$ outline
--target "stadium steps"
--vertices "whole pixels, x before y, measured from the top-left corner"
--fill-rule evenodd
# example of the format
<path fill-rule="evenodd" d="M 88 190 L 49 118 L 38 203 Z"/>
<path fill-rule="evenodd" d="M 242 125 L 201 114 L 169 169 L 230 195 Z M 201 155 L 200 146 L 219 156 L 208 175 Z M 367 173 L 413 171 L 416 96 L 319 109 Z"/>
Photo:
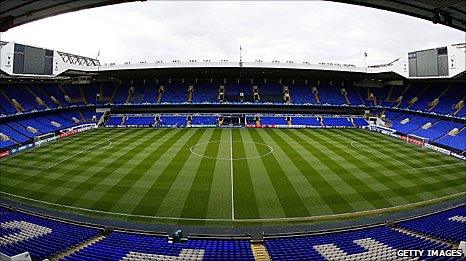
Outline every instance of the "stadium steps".
<path fill-rule="evenodd" d="M 448 84 L 450 85 L 437 97 L 430 103 L 434 103 L 432 107 L 431 105 L 428 110 L 428 111 L 432 111 L 440 102 L 441 97 L 446 93 L 449 91 L 452 86 L 452 84 Z M 437 102 L 435 103 L 434 102 L 437 100 Z"/>
<path fill-rule="evenodd" d="M 312 93 L 313 93 L 316 100 L 318 104 L 322 103 L 320 102 L 320 98 L 317 87 L 312 87 Z"/>
<path fill-rule="evenodd" d="M 77 97 L 79 98 L 73 97 L 71 97 L 65 90 L 62 85 L 58 85 L 60 90 L 61 90 L 64 95 L 65 96 L 69 98 L 69 102 L 67 99 L 67 102 L 71 103 L 75 103 L 84 102 L 84 101 L 83 97 Z M 81 94 L 82 96 L 82 93 Z M 66 101 L 66 98 L 65 99 Z"/>
<path fill-rule="evenodd" d="M 86 121 L 87 120 L 83 114 L 82 111 L 79 111 L 79 114 L 81 118 L 81 121 Z"/>
<path fill-rule="evenodd" d="M 86 97 L 82 88 L 82 86 L 78 86 L 79 91 L 81 95 L 81 99 L 83 100 L 85 104 L 88 104 Z"/>
<path fill-rule="evenodd" d="M 448 131 L 443 135 L 436 139 L 435 138 L 435 142 L 439 141 L 440 140 L 446 136 L 449 135 L 449 134 L 451 130 L 449 131 Z"/>
<path fill-rule="evenodd" d="M 377 97 L 372 90 L 369 90 L 368 88 L 367 100 L 372 101 L 374 105 L 378 105 L 378 99 Z"/>
<path fill-rule="evenodd" d="M 453 115 L 457 115 L 461 110 L 462 109 L 464 108 L 464 100 L 466 99 L 466 95 L 465 97 L 455 105 L 455 108 L 457 108 L 453 114 Z"/>
<path fill-rule="evenodd" d="M 135 88 L 136 87 L 130 87 L 128 91 L 127 98 L 126 96 L 125 103 L 128 104 L 126 103 L 131 103 L 133 99 Z"/>
<path fill-rule="evenodd" d="M 346 102 L 346 104 L 351 105 L 351 103 L 348 97 L 348 93 L 344 87 L 343 89 L 342 87 L 341 92 Z"/>
<path fill-rule="evenodd" d="M 112 98 L 110 97 L 108 97 L 104 96 L 104 92 L 103 89 L 104 91 L 103 83 L 100 83 L 99 90 L 99 99 L 96 101 L 108 101 Z"/>
<path fill-rule="evenodd" d="M 254 259 L 256 261 L 270 261 L 271 259 L 271 258 L 262 240 L 258 241 L 251 241 L 251 249 L 253 253 Z"/>
<path fill-rule="evenodd" d="M 110 98 L 109 103 L 113 103 L 115 97 L 118 92 L 119 89 L 121 85 L 121 81 L 119 81 L 114 90 L 111 97 Z"/>
<path fill-rule="evenodd" d="M 364 100 L 361 94 L 362 93 L 360 93 L 358 88 L 356 88 L 356 91 L 359 97 L 362 104 L 365 104 Z"/>
<path fill-rule="evenodd" d="M 37 89 L 45 96 L 43 97 L 48 97 L 50 100 L 51 101 L 55 104 L 61 107 L 62 107 L 62 105 L 58 99 L 52 95 L 47 94 L 45 91 L 40 88 Z"/>
<path fill-rule="evenodd" d="M 318 117 L 317 117 L 319 122 L 322 127 L 325 127 L 324 121 L 323 117 L 319 115 Z"/>
<path fill-rule="evenodd" d="M 395 107 L 396 108 L 398 108 L 401 104 L 402 103 L 404 94 L 406 93 L 409 88 L 410 88 L 411 84 L 408 84 L 407 86 L 402 92 L 398 98 L 397 96 L 397 100 L 398 102 Z"/>
<path fill-rule="evenodd" d="M 389 92 L 388 92 L 387 96 L 386 101 L 390 101 L 392 92 L 393 90 L 393 86 L 390 86 Z"/>
<path fill-rule="evenodd" d="M 26 85 L 26 89 L 33 97 L 34 95 L 34 100 L 36 101 L 37 105 L 42 106 L 43 106 L 48 109 L 50 109 L 48 105 L 39 97 L 28 87 Z"/>
<path fill-rule="evenodd" d="M 110 114 L 109 111 L 105 111 L 98 120 L 97 122 L 97 126 L 103 126 Z"/>
<path fill-rule="evenodd" d="M 414 237 L 421 238 L 425 240 L 432 241 L 443 244 L 446 244 L 452 247 L 453 247 L 453 244 L 451 242 L 447 241 L 441 239 L 426 235 L 416 232 L 410 230 L 405 228 L 394 227 L 392 229 L 401 233 Z"/>
<path fill-rule="evenodd" d="M 87 247 L 91 246 L 91 245 L 100 241 L 106 237 L 102 235 L 98 235 L 98 236 L 92 238 L 80 244 L 73 247 L 50 258 L 50 260 L 60 260 L 68 256 L 70 256 L 79 251 Z"/>
<path fill-rule="evenodd" d="M 420 100 L 422 100 L 418 97 L 421 97 L 430 87 L 430 85 L 427 86 L 418 94 L 412 99 L 411 99 L 410 103 L 407 107 L 408 110 L 412 105 L 413 105 Z"/>
<path fill-rule="evenodd" d="M 192 103 L 193 96 L 194 92 L 194 87 L 193 85 L 189 85 L 187 92 L 187 102 Z"/>
<path fill-rule="evenodd" d="M 161 103 L 162 98 L 164 91 L 164 86 L 159 86 L 159 88 L 157 94 L 157 103 Z"/>
<path fill-rule="evenodd" d="M 24 109 L 23 110 L 22 106 L 19 108 L 16 106 L 15 105 L 13 102 L 4 91 L 5 90 L 0 89 L 0 93 L 4 96 L 6 100 L 8 100 L 12 107 L 16 109 L 18 112 L 22 112 Z M 19 102 L 18 104 L 20 105 Z"/>

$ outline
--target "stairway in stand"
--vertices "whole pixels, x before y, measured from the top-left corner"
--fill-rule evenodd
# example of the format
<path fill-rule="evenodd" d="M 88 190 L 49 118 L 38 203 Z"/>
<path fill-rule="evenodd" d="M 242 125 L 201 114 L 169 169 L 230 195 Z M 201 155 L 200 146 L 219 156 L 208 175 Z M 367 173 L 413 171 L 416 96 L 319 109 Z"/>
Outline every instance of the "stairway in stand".
<path fill-rule="evenodd" d="M 254 257 L 255 260 L 258 261 L 270 261 L 271 259 L 269 254 L 262 240 L 258 241 L 251 241 L 251 247 Z"/>

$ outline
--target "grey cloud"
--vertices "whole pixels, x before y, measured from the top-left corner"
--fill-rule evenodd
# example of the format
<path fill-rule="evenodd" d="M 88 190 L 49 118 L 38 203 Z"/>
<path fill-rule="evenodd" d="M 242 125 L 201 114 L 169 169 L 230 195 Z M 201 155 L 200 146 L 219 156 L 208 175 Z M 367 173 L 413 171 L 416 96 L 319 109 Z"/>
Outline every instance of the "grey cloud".
<path fill-rule="evenodd" d="M 87 10 L 53 17 L 12 29 L 2 35 L 3 39 L 23 42 L 80 54 L 94 56 L 100 48 L 103 62 L 145 61 L 181 59 L 208 59 L 215 60 L 226 59 L 237 60 L 239 44 L 243 46 L 245 60 L 261 59 L 268 62 L 273 59 L 317 62 L 326 61 L 362 64 L 365 50 L 369 53 L 369 63 L 386 63 L 409 51 L 430 48 L 464 41 L 464 33 L 457 30 L 407 16 L 374 9 L 331 2 L 310 1 L 290 2 L 222 2 L 171 2 L 150 1 L 124 4 Z"/>

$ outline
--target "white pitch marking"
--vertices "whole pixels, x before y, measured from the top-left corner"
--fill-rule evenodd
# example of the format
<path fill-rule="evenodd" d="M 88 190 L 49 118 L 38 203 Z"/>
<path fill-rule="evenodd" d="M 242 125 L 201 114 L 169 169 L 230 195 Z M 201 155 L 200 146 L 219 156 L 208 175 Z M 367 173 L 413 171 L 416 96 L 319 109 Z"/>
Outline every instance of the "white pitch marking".
<path fill-rule="evenodd" d="M 200 145 L 202 145 L 212 143 L 230 143 L 230 141 L 208 141 L 210 142 L 206 142 L 198 143 L 190 147 L 190 152 L 195 155 L 201 157 L 212 159 L 221 160 L 229 160 L 227 161 L 234 160 L 232 161 L 241 160 L 245 160 L 261 158 L 273 153 L 274 149 L 269 145 L 262 143 L 250 141 L 232 141 L 232 143 L 239 142 L 244 143 L 257 144 L 265 146 L 269 148 L 268 152 L 262 155 L 247 157 L 240 157 L 236 158 L 226 157 L 213 157 L 200 154 L 194 151 L 194 148 Z"/>
<path fill-rule="evenodd" d="M 93 148 L 103 143 L 108 142 L 108 145 L 105 146 L 98 149 L 102 149 L 111 146 L 112 144 L 111 140 L 107 140 L 96 144 L 95 145 L 88 148 L 70 156 L 64 159 L 49 166 L 47 169 L 49 169 L 70 159 L 76 156 Z"/>
<path fill-rule="evenodd" d="M 372 151 L 390 158 L 396 161 L 401 164 L 406 166 L 414 170 L 416 170 L 417 169 L 403 162 L 398 160 L 398 159 L 391 157 L 391 156 L 384 153 L 380 151 L 363 144 L 357 141 L 351 140 L 351 146 L 357 149 L 361 149 L 354 145 L 354 143 L 356 143 Z"/>
<path fill-rule="evenodd" d="M 76 156 L 93 148 L 102 143 L 106 142 L 110 143 L 109 144 L 98 149 L 102 149 L 111 146 L 112 144 L 111 140 L 107 140 L 99 143 L 93 146 L 74 154 L 60 161 L 48 166 L 49 167 L 40 166 L 32 164 L 23 164 L 11 162 L 3 162 L 0 164 L 20 166 L 27 167 L 29 167 L 41 169 L 49 169 L 70 159 L 71 158 Z"/>
<path fill-rule="evenodd" d="M 317 220 L 329 217 L 345 217 L 349 215 L 371 214 L 396 209 L 416 206 L 426 204 L 432 202 L 441 200 L 447 198 L 454 197 L 460 195 L 466 195 L 465 191 L 458 193 L 442 197 L 418 202 L 397 206 L 373 210 L 365 210 L 356 212 L 328 215 L 312 216 L 281 218 L 243 219 L 235 219 L 234 222 L 251 222 L 278 221 L 304 221 L 310 219 Z M 0 194 L 3 194 L 22 199 L 40 203 L 48 205 L 88 212 L 95 213 L 99 213 L 109 215 L 136 217 L 167 220 L 176 220 L 199 221 L 233 221 L 230 219 L 206 218 L 205 219 L 199 218 L 168 217 L 160 216 L 156 216 L 140 215 L 115 212 L 102 211 L 70 206 L 38 200 L 0 191 Z"/>
<path fill-rule="evenodd" d="M 466 163 L 461 162 L 457 162 L 455 163 L 447 164 L 431 166 L 421 167 L 415 169 L 419 170 L 428 169 L 432 169 L 444 167 L 455 166 L 459 164 L 465 165 L 464 164 Z"/>
<path fill-rule="evenodd" d="M 233 173 L 233 147 L 232 134 L 232 130 L 230 127 L 230 169 L 231 187 L 231 216 L 233 221 L 235 219 L 234 196 Z"/>
<path fill-rule="evenodd" d="M 172 217 L 154 216 L 144 215 L 140 215 L 114 212 L 95 210 L 78 207 L 69 206 L 50 202 L 34 199 L 21 196 L 1 191 L 0 192 L 2 194 L 3 194 L 22 199 L 40 203 L 48 205 L 60 207 L 75 210 L 83 211 L 93 213 L 97 213 L 109 215 L 125 216 L 132 217 L 150 218 L 154 219 L 177 220 L 200 221 L 231 221 L 231 219 L 210 219 L 194 218 Z"/>
<path fill-rule="evenodd" d="M 103 143 L 108 142 L 109 142 L 109 144 L 98 149 L 102 149 L 111 146 L 112 144 L 111 140 L 114 140 L 119 137 L 127 133 L 120 133 L 122 134 L 116 136 L 110 140 L 111 139 L 104 141 L 100 142 L 86 149 L 76 153 L 62 160 L 47 167 L 41 166 L 35 166 L 37 165 L 15 163 L 6 161 L 6 160 L 1 162 L 1 164 L 10 165 L 8 164 L 12 165 L 19 166 L 36 168 L 41 169 L 49 169 L 57 165 L 62 163 L 67 160 L 78 155 L 91 149 Z"/>

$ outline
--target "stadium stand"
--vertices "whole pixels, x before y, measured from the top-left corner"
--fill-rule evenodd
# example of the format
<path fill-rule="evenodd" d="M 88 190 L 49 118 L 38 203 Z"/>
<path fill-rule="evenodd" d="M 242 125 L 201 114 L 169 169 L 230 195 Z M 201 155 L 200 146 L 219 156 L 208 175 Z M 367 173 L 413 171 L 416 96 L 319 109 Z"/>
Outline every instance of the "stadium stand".
<path fill-rule="evenodd" d="M 226 93 L 225 94 L 225 101 L 228 102 L 235 103 L 248 102 L 252 102 L 254 101 L 252 93 L 252 85 L 240 84 L 231 84 L 225 86 Z M 241 98 L 241 94 L 243 94 L 243 98 Z"/>
<path fill-rule="evenodd" d="M 405 135 L 414 135 L 428 139 L 438 145 L 454 149 L 461 152 L 465 150 L 463 129 L 466 125 L 450 117 L 464 117 L 466 111 L 459 102 L 464 100 L 464 87 L 460 84 L 443 84 L 409 83 L 404 86 L 389 86 L 382 89 L 373 88 L 353 87 L 350 83 L 330 82 L 321 82 L 317 85 L 316 94 L 312 93 L 312 85 L 295 84 L 288 86 L 292 104 L 318 104 L 318 98 L 321 104 L 336 105 L 350 104 L 354 106 L 379 104 L 391 108 L 384 111 L 385 119 L 392 128 Z M 157 102 L 158 86 L 164 86 L 164 91 L 159 102 L 178 103 L 185 103 L 189 97 L 186 84 L 177 83 L 165 84 L 156 84 L 152 82 L 142 82 L 125 81 L 121 82 L 106 82 L 93 84 L 89 86 L 60 85 L 56 84 L 23 85 L 13 84 L 0 88 L 0 113 L 4 118 L 9 115 L 33 113 L 37 111 L 52 110 L 60 111 L 32 117 L 28 116 L 17 119 L 3 121 L 2 126 L 9 124 L 3 133 L 10 137 L 11 141 L 2 141 L 2 148 L 26 142 L 28 138 L 76 125 L 80 123 L 98 121 L 101 115 L 90 110 L 72 110 L 64 111 L 60 109 L 72 106 L 82 106 L 86 104 L 105 104 L 111 102 L 118 104 L 129 102 L 133 104 L 152 104 Z M 225 101 L 235 103 L 254 101 L 252 84 L 225 84 Z M 218 103 L 218 83 L 205 83 L 193 84 L 192 103 Z M 260 102 L 277 104 L 284 103 L 283 94 L 283 84 L 269 83 L 257 85 Z M 116 118 L 112 116 L 107 120 L 106 125 L 118 125 L 127 120 L 126 125 L 154 125 L 154 119 L 146 118 Z M 366 122 L 324 118 L 322 123 L 326 126 L 364 126 Z M 318 119 L 293 117 L 292 125 L 322 126 Z M 284 119 L 277 122 L 272 119 L 261 117 L 262 124 L 267 125 L 285 125 L 289 123 Z M 193 117 L 191 125 L 213 125 L 214 119 L 204 120 Z M 162 119 L 160 126 L 173 126 L 178 125 L 177 119 Z M 429 113 L 444 114 L 451 119 L 440 119 L 432 117 Z M 417 110 L 420 114 L 415 115 L 406 109 Z M 186 119 L 181 119 L 180 126 L 187 125 Z M 449 133 L 456 127 L 459 133 Z M 248 124 L 255 124 L 255 120 L 250 120 Z M 241 100 L 240 93 L 245 94 Z M 402 97 L 400 104 L 397 100 Z"/>
<path fill-rule="evenodd" d="M 174 104 L 187 102 L 187 99 L 186 94 L 188 87 L 184 84 L 179 83 L 175 84 L 164 84 L 164 92 L 161 101 L 163 103 L 172 103 Z"/>
<path fill-rule="evenodd" d="M 214 84 L 195 84 L 194 87 L 193 98 L 192 103 L 218 103 L 218 90 L 219 86 Z"/>
<path fill-rule="evenodd" d="M 459 123 L 453 122 L 440 120 L 432 125 L 431 127 L 427 128 L 420 128 L 412 132 L 411 133 L 411 134 L 429 139 L 430 141 L 434 141 L 445 135 L 448 132 L 454 128 L 460 128 L 463 126 Z"/>
<path fill-rule="evenodd" d="M 310 126 L 314 127 L 321 126 L 320 121 L 316 118 L 318 117 L 292 117 L 292 123 L 295 125 L 303 125 Z"/>
<path fill-rule="evenodd" d="M 284 102 L 283 95 L 283 86 L 279 84 L 261 84 L 259 88 L 260 92 L 260 99 L 265 102 L 276 103 L 274 104 L 279 104 Z"/>
<path fill-rule="evenodd" d="M 100 229 L 67 223 L 18 212 L 8 212 L 3 210 L 4 213 L 0 215 L 0 221 L 1 225 L 0 234 L 3 243 L 0 246 L 0 252 L 9 256 L 13 256 L 25 252 L 29 252 L 33 260 L 42 260 L 50 257 L 71 247 L 87 240 L 100 234 Z"/>
<path fill-rule="evenodd" d="M 107 127 L 109 125 L 122 125 L 123 121 L 123 117 L 121 116 L 110 116 L 106 123 Z"/>
<path fill-rule="evenodd" d="M 393 125 L 392 128 L 396 130 L 401 133 L 407 134 L 412 132 L 420 128 L 425 124 L 430 123 L 428 122 L 435 123 L 435 122 L 436 121 L 431 118 L 424 117 L 412 115 L 406 115 L 406 118 L 402 117 L 404 118 L 399 122 Z M 409 118 L 409 121 L 405 120 Z"/>
<path fill-rule="evenodd" d="M 169 115 L 165 115 L 160 117 L 159 122 L 158 122 L 160 126 L 165 127 L 182 127 L 186 126 L 187 122 L 186 116 Z"/>
<path fill-rule="evenodd" d="M 155 124 L 155 117 L 153 116 L 128 116 L 125 121 L 126 126 L 127 125 L 146 126 L 151 126 Z"/>
<path fill-rule="evenodd" d="M 206 116 L 194 115 L 196 116 L 192 116 L 191 123 L 191 125 L 217 125 L 218 117 L 219 116 Z"/>
<path fill-rule="evenodd" d="M 192 259 L 199 260 L 254 260 L 250 240 L 246 238 L 217 238 L 193 237 L 181 243 L 171 243 L 166 236 L 126 231 L 114 231 L 103 234 L 102 228 L 66 222 L 0 207 L 0 234 L 2 241 L 0 252 L 11 256 L 28 251 L 34 260 L 40 260 L 60 255 L 62 260 L 136 260 L 145 259 L 168 260 Z M 399 258 L 396 251 L 400 249 L 414 249 L 423 250 L 430 249 L 441 250 L 454 249 L 453 244 L 457 244 L 463 239 L 465 226 L 466 206 L 462 205 L 454 208 L 404 221 L 396 222 L 395 227 L 379 226 L 323 232 L 306 235 L 289 235 L 265 236 L 264 242 L 266 249 L 272 260 L 324 260 L 328 259 L 349 260 L 390 260 Z M 425 255 L 421 260 L 458 260 L 454 257 L 429 257 Z M 67 251 L 79 245 L 74 251 Z"/>
<path fill-rule="evenodd" d="M 312 95 L 310 86 L 298 85 L 294 85 L 290 87 L 290 88 L 292 103 L 297 104 L 315 104 L 317 103 Z"/>
<path fill-rule="evenodd" d="M 322 122 L 323 122 L 324 125 L 330 127 L 352 127 L 354 126 L 350 120 L 348 118 L 344 117 L 324 117 Z"/>
<path fill-rule="evenodd" d="M 367 126 L 369 125 L 367 121 L 363 118 L 359 118 L 360 117 L 356 118 L 353 118 L 353 122 L 355 126 L 360 127 Z"/>
<path fill-rule="evenodd" d="M 143 259 L 152 260 L 254 260 L 250 245 L 249 240 L 195 239 L 190 239 L 186 242 L 182 243 L 169 243 L 167 236 L 162 236 L 138 234 L 123 232 L 114 232 L 104 239 L 62 260 L 139 260 Z"/>
<path fill-rule="evenodd" d="M 345 91 L 346 89 L 348 99 L 350 104 L 354 106 L 355 106 L 363 104 L 362 97 L 357 89 L 357 88 L 349 86 L 345 86 Z"/>
<path fill-rule="evenodd" d="M 465 239 L 464 237 L 466 229 L 466 206 L 462 206 L 445 211 L 428 215 L 427 216 L 405 221 L 399 223 L 399 227 L 431 237 L 449 241 L 456 244 Z"/>
<path fill-rule="evenodd" d="M 429 249 L 452 249 L 448 244 L 409 235 L 387 227 L 379 226 L 378 227 L 366 228 L 348 231 L 318 234 L 306 236 L 301 236 L 277 238 L 266 238 L 264 241 L 268 251 L 273 260 L 376 260 L 397 260 L 396 249 L 420 249 L 424 250 Z M 423 260 L 438 260 L 424 256 Z"/>
<path fill-rule="evenodd" d="M 0 150 L 1 150 L 14 146 L 16 144 L 13 140 L 9 139 L 5 140 L 0 140 Z"/>
<path fill-rule="evenodd" d="M 1 110 L 1 115 L 11 115 L 21 112 L 29 112 L 71 106 L 81 106 L 85 104 L 104 104 L 110 102 L 121 104 L 128 102 L 132 104 L 157 104 L 158 86 L 163 86 L 164 90 L 160 100 L 161 103 L 184 103 L 188 101 L 188 86 L 182 83 L 158 84 L 151 82 L 134 84 L 127 81 L 120 84 L 112 82 L 84 87 L 80 86 L 66 85 L 62 86 L 54 85 L 25 86 L 17 85 L 6 86 L 0 90 Z M 387 86 L 381 90 L 374 88 L 353 87 L 350 83 L 339 83 L 322 82 L 315 89 L 317 94 L 313 94 L 311 84 L 307 85 L 296 84 L 288 86 L 292 104 L 307 104 L 344 105 L 349 104 L 353 106 L 366 105 L 379 105 L 395 109 L 406 109 L 446 115 L 453 117 L 464 117 L 466 110 L 461 106 L 455 107 L 466 95 L 457 95 L 463 91 L 461 84 L 446 84 L 432 85 L 415 83 L 400 87 Z M 253 95 L 253 85 L 241 84 L 225 84 L 225 97 L 224 101 L 233 103 L 254 102 L 281 104 L 285 103 L 283 96 L 283 85 L 270 83 L 257 86 L 260 99 L 255 101 Z M 201 84 L 193 84 L 192 103 L 218 103 L 218 83 L 203 83 Z M 395 100 L 402 96 L 400 104 Z M 428 105 L 437 99 L 434 106 Z M 240 92 L 244 94 L 243 100 L 240 96 Z M 96 96 L 100 97 L 98 102 Z"/>
<path fill-rule="evenodd" d="M 320 101 L 322 104 L 326 104 L 341 105 L 346 103 L 344 97 L 341 92 L 341 87 L 336 85 L 337 84 L 329 83 L 321 83 L 318 88 L 320 97 Z"/>
<path fill-rule="evenodd" d="M 436 143 L 452 148 L 462 151 L 466 150 L 466 128 L 463 127 L 461 131 L 460 131 L 455 135 L 453 135 L 447 134 L 440 138 L 435 141 Z"/>
<path fill-rule="evenodd" d="M 287 125 L 288 123 L 285 117 L 284 116 L 278 117 L 262 116 L 261 118 L 260 116 L 260 121 L 261 125 Z"/>
<path fill-rule="evenodd" d="M 122 83 L 121 85 L 117 85 L 115 94 L 113 98 L 110 102 L 114 104 L 122 104 L 126 103 L 126 100 L 128 96 L 129 90 L 130 89 L 129 85 Z"/>

